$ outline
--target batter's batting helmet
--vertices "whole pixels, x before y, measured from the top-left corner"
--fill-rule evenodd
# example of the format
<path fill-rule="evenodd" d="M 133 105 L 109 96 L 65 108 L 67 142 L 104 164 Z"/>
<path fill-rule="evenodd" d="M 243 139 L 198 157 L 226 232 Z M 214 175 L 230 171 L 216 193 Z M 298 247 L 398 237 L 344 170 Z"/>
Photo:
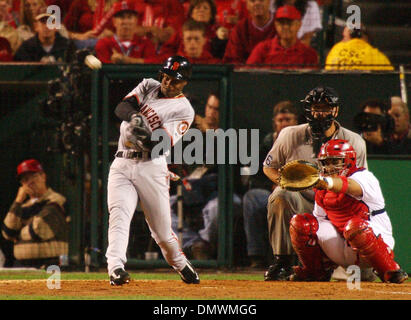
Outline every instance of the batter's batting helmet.
<path fill-rule="evenodd" d="M 169 75 L 179 80 L 189 80 L 191 77 L 192 71 L 192 67 L 190 62 L 185 57 L 179 56 L 170 56 L 165 62 L 161 69 L 159 70 L 160 74 L 164 73 Z"/>
<path fill-rule="evenodd" d="M 311 128 L 312 134 L 315 136 L 322 136 L 327 129 L 329 129 L 337 115 L 337 109 L 336 109 L 339 105 L 339 98 L 337 94 L 333 88 L 327 87 L 319 86 L 310 91 L 307 95 L 304 100 L 300 100 L 304 105 L 305 115 L 306 119 L 309 124 Z M 313 105 L 327 105 L 333 110 L 324 117 L 315 117 L 311 109 Z"/>

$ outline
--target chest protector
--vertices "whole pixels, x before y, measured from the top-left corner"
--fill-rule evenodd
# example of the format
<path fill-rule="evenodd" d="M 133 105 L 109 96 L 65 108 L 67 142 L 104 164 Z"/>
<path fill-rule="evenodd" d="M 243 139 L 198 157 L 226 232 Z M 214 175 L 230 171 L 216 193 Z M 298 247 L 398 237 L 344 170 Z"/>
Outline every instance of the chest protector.
<path fill-rule="evenodd" d="M 354 217 L 359 217 L 368 220 L 368 216 L 369 210 L 368 206 L 364 202 L 355 199 L 348 195 L 344 193 L 337 193 L 327 190 L 319 190 L 316 192 L 315 199 L 316 203 L 324 210 L 328 218 L 341 234 L 343 233 L 344 227 L 349 220 Z"/>

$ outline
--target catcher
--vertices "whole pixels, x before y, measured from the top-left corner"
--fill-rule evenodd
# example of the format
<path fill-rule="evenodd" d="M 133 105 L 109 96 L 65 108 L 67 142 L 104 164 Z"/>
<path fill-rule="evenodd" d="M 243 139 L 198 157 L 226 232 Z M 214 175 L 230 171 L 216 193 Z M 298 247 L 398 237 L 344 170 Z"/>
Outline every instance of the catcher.
<path fill-rule="evenodd" d="M 356 152 L 347 140 L 335 139 L 327 142 L 322 146 L 318 157 L 320 164 L 320 172 L 313 164 L 307 164 L 302 161 L 293 161 L 284 166 L 280 171 L 279 185 L 283 188 L 294 191 L 304 190 L 313 187 L 315 191 L 315 202 L 313 214 L 306 213 L 294 215 L 290 223 L 290 234 L 293 247 L 302 265 L 293 267 L 293 273 L 288 279 L 295 281 L 329 281 L 334 268 L 338 266 L 347 267 L 351 265 L 358 265 L 362 268 L 372 267 L 383 282 L 394 283 L 402 283 L 409 277 L 395 261 L 393 252 L 394 242 L 391 223 L 386 211 L 384 199 L 377 179 L 370 171 L 356 166 Z"/>

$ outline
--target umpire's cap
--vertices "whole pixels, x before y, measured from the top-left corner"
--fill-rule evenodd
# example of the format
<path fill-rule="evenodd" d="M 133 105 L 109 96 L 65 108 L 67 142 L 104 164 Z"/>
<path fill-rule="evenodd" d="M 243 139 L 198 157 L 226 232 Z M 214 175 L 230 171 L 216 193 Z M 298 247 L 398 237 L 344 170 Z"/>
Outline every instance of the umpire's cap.
<path fill-rule="evenodd" d="M 177 56 L 171 56 L 167 59 L 162 67 L 159 71 L 160 73 L 164 73 L 169 75 L 179 80 L 189 80 L 191 77 L 192 72 L 192 68 L 191 64 L 188 60 L 187 58 L 180 56 L 175 55 Z"/>
<path fill-rule="evenodd" d="M 38 161 L 35 159 L 29 159 L 20 163 L 17 168 L 17 175 L 18 179 L 24 174 L 30 172 L 34 173 L 38 172 L 42 172 L 44 171 L 42 166 L 39 161 Z"/>

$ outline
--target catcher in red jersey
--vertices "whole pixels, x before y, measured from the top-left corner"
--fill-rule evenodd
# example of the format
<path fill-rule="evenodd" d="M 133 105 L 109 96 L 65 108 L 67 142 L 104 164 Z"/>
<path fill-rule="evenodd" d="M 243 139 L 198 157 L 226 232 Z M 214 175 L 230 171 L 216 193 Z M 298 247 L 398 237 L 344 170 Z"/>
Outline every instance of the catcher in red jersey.
<path fill-rule="evenodd" d="M 299 281 L 329 281 L 334 268 L 338 266 L 347 267 L 351 265 L 357 265 L 361 268 L 367 268 L 372 267 L 383 282 L 394 283 L 403 283 L 408 277 L 407 273 L 403 271 L 394 259 L 394 241 L 390 219 L 385 209 L 385 201 L 377 178 L 368 169 L 356 167 L 356 152 L 347 140 L 336 139 L 329 141 L 322 145 L 318 158 L 320 163 L 322 183 L 317 185 L 313 215 L 306 213 L 302 215 L 295 215 L 290 222 L 290 234 L 293 247 L 297 254 L 302 265 L 294 268 L 294 273 L 290 276 L 290 280 Z"/>

